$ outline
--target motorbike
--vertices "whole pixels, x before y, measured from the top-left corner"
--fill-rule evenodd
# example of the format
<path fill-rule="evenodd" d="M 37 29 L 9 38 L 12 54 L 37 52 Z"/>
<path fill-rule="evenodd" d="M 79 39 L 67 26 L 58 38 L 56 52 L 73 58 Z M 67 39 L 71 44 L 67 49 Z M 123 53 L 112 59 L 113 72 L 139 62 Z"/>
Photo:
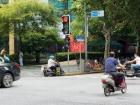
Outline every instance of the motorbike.
<path fill-rule="evenodd" d="M 54 76 L 64 76 L 64 72 L 61 67 L 59 63 L 57 64 L 56 64 L 55 68 L 56 66 L 56 71 L 55 69 L 47 68 L 47 66 L 43 66 L 42 68 L 43 74 L 46 78 L 47 77 L 51 76 L 49 77 Z"/>
<path fill-rule="evenodd" d="M 128 77 L 132 77 L 137 76 L 135 77 L 140 77 L 140 68 L 138 68 L 137 72 L 133 72 L 135 71 L 131 69 L 131 65 L 129 64 L 127 64 L 126 67 L 125 76 Z"/>
<path fill-rule="evenodd" d="M 109 95 L 113 92 L 114 93 L 116 91 L 121 91 L 122 93 L 126 93 L 127 87 L 127 85 L 125 81 L 125 78 L 124 78 L 118 87 L 117 85 L 116 87 L 115 82 L 112 76 L 108 74 L 105 74 L 101 80 L 102 82 L 102 86 L 104 90 L 104 95 L 107 96 L 111 96 Z"/>

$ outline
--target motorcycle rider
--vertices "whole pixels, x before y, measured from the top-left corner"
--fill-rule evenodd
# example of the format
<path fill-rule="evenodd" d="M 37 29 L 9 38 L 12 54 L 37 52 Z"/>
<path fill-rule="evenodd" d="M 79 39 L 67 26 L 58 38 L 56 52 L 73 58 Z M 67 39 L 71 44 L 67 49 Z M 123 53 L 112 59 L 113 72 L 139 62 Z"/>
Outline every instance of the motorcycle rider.
<path fill-rule="evenodd" d="M 56 72 L 56 65 L 59 64 L 55 61 L 54 56 L 51 55 L 48 60 L 48 69 L 49 67 L 52 71 Z"/>
<path fill-rule="evenodd" d="M 133 60 L 125 62 L 127 63 L 125 64 L 131 64 L 131 70 L 134 70 L 134 75 L 139 69 L 140 71 L 140 56 L 139 58 L 138 54 L 135 53 L 134 56 L 135 58 Z M 135 64 L 134 65 L 134 63 L 135 63 Z"/>
<path fill-rule="evenodd" d="M 112 75 L 113 78 L 116 86 L 118 87 L 121 83 L 124 78 L 124 75 L 118 72 L 118 70 L 121 70 L 125 68 L 115 57 L 115 52 L 111 51 L 110 54 L 110 55 L 105 61 L 105 73 L 108 74 Z"/>

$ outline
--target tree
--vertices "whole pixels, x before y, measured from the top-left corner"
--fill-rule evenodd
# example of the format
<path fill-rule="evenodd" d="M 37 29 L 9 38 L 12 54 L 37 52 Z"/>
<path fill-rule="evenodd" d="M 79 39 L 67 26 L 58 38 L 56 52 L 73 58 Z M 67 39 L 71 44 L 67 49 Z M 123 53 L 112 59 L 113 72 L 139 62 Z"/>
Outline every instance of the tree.
<path fill-rule="evenodd" d="M 133 32 L 137 37 L 136 41 L 137 43 L 137 47 L 136 51 L 137 53 L 140 52 L 140 43 L 139 45 L 140 37 L 140 14 L 139 16 L 140 12 L 140 8 L 139 4 L 140 6 L 140 1 L 138 0 L 133 0 L 135 1 L 129 0 L 125 0 L 125 6 L 124 10 L 125 10 L 124 14 L 126 26 L 127 24 L 133 31 Z"/>
<path fill-rule="evenodd" d="M 46 31 L 53 30 L 49 28 L 52 27 L 56 27 L 57 20 L 56 18 L 54 9 L 49 5 L 43 3 L 37 0 L 18 0 L 10 4 L 4 5 L 3 4 L 0 10 L 0 21 L 1 27 L 10 27 L 5 32 L 6 28 L 2 29 L 2 31 L 1 32 L 5 34 L 12 33 L 11 35 L 13 36 L 18 35 L 20 38 L 21 39 L 28 36 L 30 40 L 31 36 L 35 41 L 36 38 L 36 41 L 41 38 L 44 38 L 43 34 L 44 35 Z M 55 34 L 57 35 L 57 32 L 55 31 L 56 32 Z M 40 51 L 38 50 L 40 49 L 36 50 L 35 51 Z M 48 35 L 47 33 L 46 35 Z M 49 35 L 51 35 L 50 33 Z"/>
<path fill-rule="evenodd" d="M 58 38 L 59 40 L 57 33 L 56 35 L 57 31 L 54 27 L 53 29 L 46 30 L 46 32 L 44 32 L 44 34 L 41 33 L 35 30 L 34 29 L 31 33 L 31 31 L 27 31 L 23 37 L 22 38 L 23 42 L 23 46 L 22 48 L 30 53 L 34 53 L 36 58 L 36 63 L 39 63 L 40 61 L 40 53 L 45 51 L 45 53 L 47 49 L 47 52 L 55 52 L 56 48 L 55 48 L 58 42 Z M 54 49 L 53 51 L 50 49 Z"/>
<path fill-rule="evenodd" d="M 84 12 L 86 11 L 86 13 L 90 13 L 90 11 L 95 10 L 104 10 L 105 14 L 104 18 L 99 19 L 99 21 L 102 21 L 100 25 L 102 25 L 102 31 L 104 35 L 105 40 L 105 44 L 104 59 L 106 59 L 108 57 L 110 48 L 110 43 L 111 35 L 113 35 L 113 32 L 119 28 L 124 26 L 125 24 L 125 20 L 124 15 L 126 11 L 123 9 L 126 8 L 125 1 L 117 0 L 86 0 L 88 1 L 80 0 L 76 0 L 73 8 L 72 11 L 74 11 L 76 14 L 84 16 Z"/>

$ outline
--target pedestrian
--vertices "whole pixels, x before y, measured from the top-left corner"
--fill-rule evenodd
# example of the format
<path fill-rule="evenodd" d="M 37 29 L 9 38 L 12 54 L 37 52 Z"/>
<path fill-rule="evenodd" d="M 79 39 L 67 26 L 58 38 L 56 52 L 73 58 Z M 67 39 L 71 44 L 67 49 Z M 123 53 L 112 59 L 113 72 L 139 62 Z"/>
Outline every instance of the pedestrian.
<path fill-rule="evenodd" d="M 6 49 L 4 47 L 1 51 L 1 57 L 2 57 L 4 62 L 6 63 L 10 63 L 10 59 L 6 54 Z"/>
<path fill-rule="evenodd" d="M 23 66 L 23 52 L 21 50 L 19 53 L 19 60 L 20 66 Z"/>
<path fill-rule="evenodd" d="M 76 62 L 79 69 L 80 62 L 80 59 L 78 58 L 76 58 Z"/>
<path fill-rule="evenodd" d="M 1 55 L 3 58 L 5 54 L 6 56 L 6 49 L 4 47 L 1 51 Z"/>

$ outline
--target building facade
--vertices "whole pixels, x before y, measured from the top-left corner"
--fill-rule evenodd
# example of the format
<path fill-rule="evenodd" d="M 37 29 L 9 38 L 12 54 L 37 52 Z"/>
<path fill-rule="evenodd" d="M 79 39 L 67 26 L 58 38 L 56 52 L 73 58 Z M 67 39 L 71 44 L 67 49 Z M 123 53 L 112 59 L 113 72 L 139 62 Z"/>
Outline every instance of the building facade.
<path fill-rule="evenodd" d="M 59 10 L 70 9 L 72 4 L 72 1 L 74 0 L 48 0 L 48 3 L 52 4 L 53 6 L 54 4 L 54 8 L 55 6 L 57 10 Z"/>

